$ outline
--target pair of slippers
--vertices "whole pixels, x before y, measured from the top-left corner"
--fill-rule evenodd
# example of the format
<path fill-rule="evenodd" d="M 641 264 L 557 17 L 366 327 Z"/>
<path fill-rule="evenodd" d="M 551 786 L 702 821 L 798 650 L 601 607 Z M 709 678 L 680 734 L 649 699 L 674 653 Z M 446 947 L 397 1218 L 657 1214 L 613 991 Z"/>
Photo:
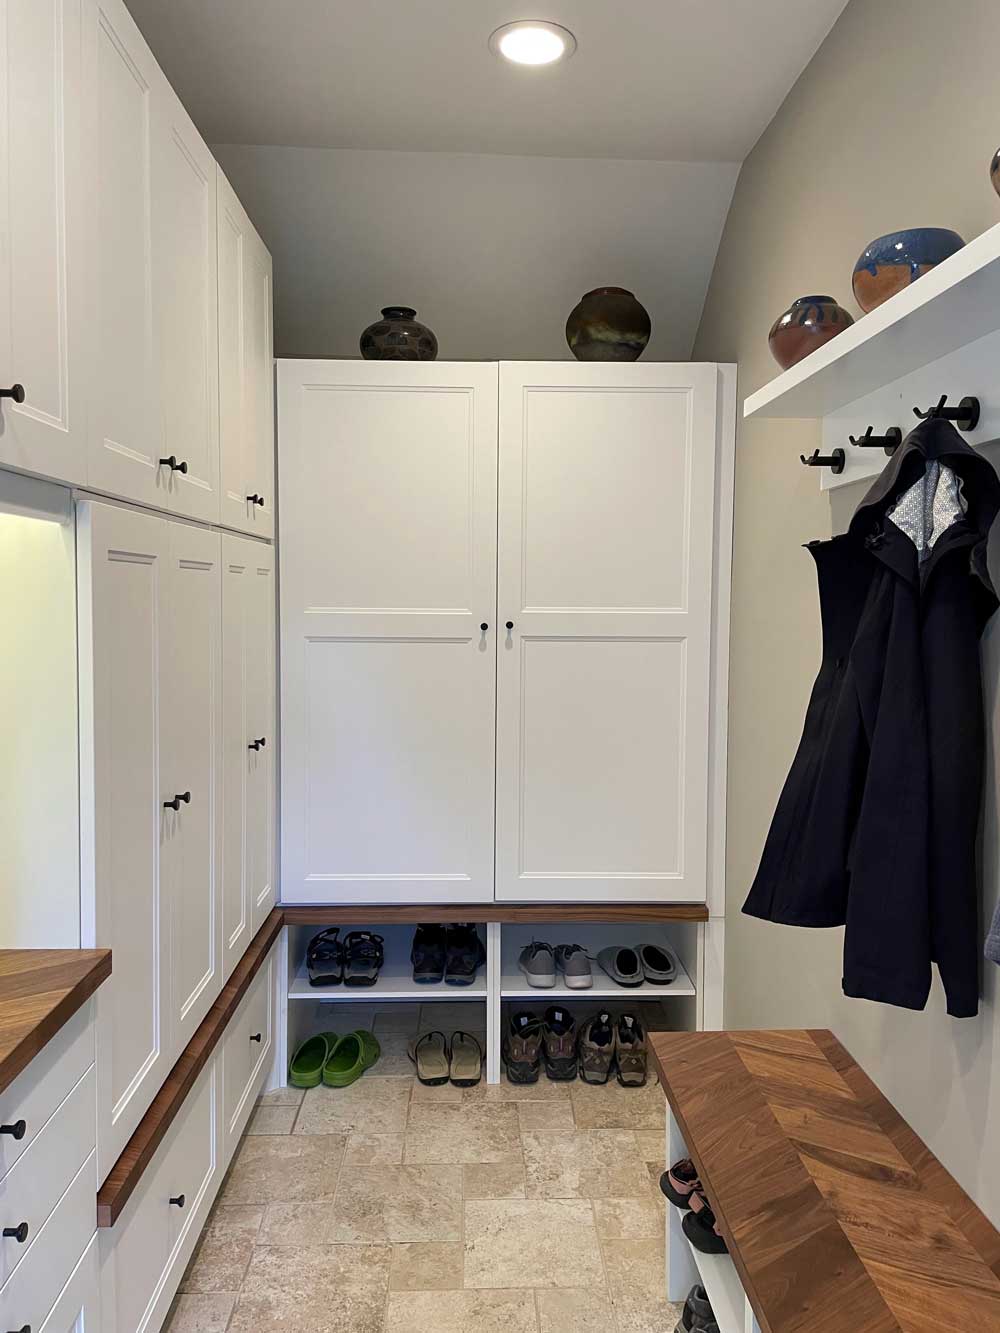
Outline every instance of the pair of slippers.
<path fill-rule="evenodd" d="M 450 1042 L 441 1031 L 431 1031 L 420 1036 L 410 1045 L 409 1056 L 415 1065 L 418 1080 L 426 1086 L 439 1086 L 449 1082 L 456 1087 L 472 1087 L 481 1081 L 483 1055 L 481 1045 L 474 1036 L 463 1031 L 453 1031 Z"/>
<path fill-rule="evenodd" d="M 650 944 L 641 944 L 633 948 L 611 946 L 600 950 L 597 960 L 602 969 L 619 985 L 625 987 L 637 987 L 647 983 L 658 985 L 669 985 L 676 979 L 678 972 L 677 960 L 669 948 Z"/>
<path fill-rule="evenodd" d="M 378 1060 L 380 1053 L 380 1046 L 372 1031 L 358 1029 L 343 1035 L 330 1032 L 317 1034 L 301 1044 L 292 1057 L 289 1069 L 289 1081 L 292 1086 L 308 1089 L 317 1087 L 321 1083 L 329 1087 L 346 1087 L 354 1082 Z"/>

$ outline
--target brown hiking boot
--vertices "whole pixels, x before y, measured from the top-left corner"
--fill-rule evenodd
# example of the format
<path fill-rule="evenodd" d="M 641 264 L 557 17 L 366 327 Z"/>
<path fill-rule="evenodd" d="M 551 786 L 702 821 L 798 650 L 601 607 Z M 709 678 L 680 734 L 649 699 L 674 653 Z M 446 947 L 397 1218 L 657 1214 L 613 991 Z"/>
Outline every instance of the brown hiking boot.
<path fill-rule="evenodd" d="M 639 1019 L 635 1015 L 623 1014 L 618 1020 L 616 1036 L 618 1072 L 618 1082 L 624 1086 L 644 1086 L 647 1076 L 647 1046 L 645 1032 Z"/>
<path fill-rule="evenodd" d="M 576 1025 L 568 1011 L 560 1006 L 551 1006 L 546 1010 L 543 1026 L 544 1057 L 547 1076 L 551 1081 L 566 1081 L 576 1079 L 577 1073 Z"/>
<path fill-rule="evenodd" d="M 578 1048 L 580 1067 L 579 1072 L 581 1080 L 587 1083 L 603 1085 L 607 1083 L 614 1060 L 616 1046 L 614 1025 L 610 1013 L 604 1011 L 593 1016 L 584 1025 L 579 1035 Z"/>
<path fill-rule="evenodd" d="M 510 1019 L 502 1050 L 508 1081 L 517 1084 L 531 1084 L 537 1082 L 539 1076 L 542 1042 L 542 1026 L 540 1020 L 530 1012 L 523 1011 L 515 1014 Z"/>

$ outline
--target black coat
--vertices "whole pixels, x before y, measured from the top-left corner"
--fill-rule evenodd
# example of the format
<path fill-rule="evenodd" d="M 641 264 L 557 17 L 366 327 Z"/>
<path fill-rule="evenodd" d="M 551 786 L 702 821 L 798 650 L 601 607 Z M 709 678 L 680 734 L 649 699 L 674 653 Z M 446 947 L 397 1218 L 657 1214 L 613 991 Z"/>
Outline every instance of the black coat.
<path fill-rule="evenodd" d="M 825 927 L 845 925 L 843 989 L 849 995 L 921 1010 L 927 1002 L 933 961 L 937 962 L 953 1017 L 977 1014 L 979 937 L 976 847 L 983 769 L 984 731 L 979 638 L 999 603 L 986 566 L 987 535 L 1000 506 L 1000 480 L 988 461 L 968 446 L 950 423 L 934 419 L 920 423 L 897 450 L 856 511 L 846 534 L 809 545 L 817 564 L 823 635 L 823 659 L 807 710 L 802 739 L 776 808 L 758 871 L 743 910 L 750 915 L 790 925 Z"/>

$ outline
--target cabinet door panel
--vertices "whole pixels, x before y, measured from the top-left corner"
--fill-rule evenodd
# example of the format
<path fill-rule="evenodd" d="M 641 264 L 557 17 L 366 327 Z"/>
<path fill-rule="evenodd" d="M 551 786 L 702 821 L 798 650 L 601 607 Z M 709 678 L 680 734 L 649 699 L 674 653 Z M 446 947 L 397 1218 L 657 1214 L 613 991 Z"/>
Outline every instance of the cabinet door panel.
<path fill-rule="evenodd" d="M 248 588 L 249 592 L 246 678 L 248 741 L 263 741 L 261 748 L 243 750 L 247 766 L 246 855 L 246 877 L 254 934 L 273 906 L 276 896 L 274 865 L 275 837 L 274 765 L 277 738 L 275 732 L 275 674 L 274 670 L 275 616 L 274 557 L 273 547 L 255 542 L 250 544 L 251 574 Z"/>
<path fill-rule="evenodd" d="M 252 578 L 252 543 L 225 534 L 222 538 L 222 678 L 224 686 L 221 703 L 222 785 L 222 848 L 221 925 L 224 979 L 230 974 L 252 938 L 252 924 L 246 871 L 247 785 L 249 766 L 246 675 L 248 666 L 247 655 L 249 584 Z"/>
<path fill-rule="evenodd" d="M 78 507 L 81 694 L 81 790 L 84 902 L 92 897 L 96 907 L 92 929 L 85 927 L 84 940 L 113 950 L 113 976 L 98 990 L 98 1157 L 102 1180 L 124 1147 L 173 1063 L 169 1027 L 167 942 L 169 938 L 168 903 L 160 872 L 159 845 L 162 827 L 159 774 L 163 583 L 167 572 L 167 524 L 161 519 L 106 505 L 86 503 Z"/>
<path fill-rule="evenodd" d="M 81 0 L 0 0 L 0 65 L 7 91 L 0 100 L 0 384 L 22 383 L 26 397 L 21 405 L 7 398 L 0 408 L 0 464 L 78 483 L 86 480 L 86 431 L 83 263 L 85 257 L 80 128 L 81 114 Z"/>
<path fill-rule="evenodd" d="M 156 87 L 153 174 L 154 242 L 154 303 L 159 360 L 160 456 L 177 458 L 187 469 L 165 467 L 171 510 L 206 521 L 218 521 L 218 388 L 216 163 L 172 90 L 161 77 Z"/>
<path fill-rule="evenodd" d="M 501 366 L 498 619 L 514 626 L 501 643 L 498 668 L 497 891 L 503 899 L 704 901 L 706 894 L 707 822 L 717 371 L 699 365 L 597 366 L 514 363 Z"/>
<path fill-rule="evenodd" d="M 41 1328 L 40 1333 L 97 1333 L 102 1327 L 98 1256 L 99 1241 L 95 1234 Z"/>
<path fill-rule="evenodd" d="M 494 701 L 497 634 L 495 611 L 496 476 L 496 365 L 300 362 L 279 364 L 284 532 L 281 566 L 282 637 L 282 899 L 288 901 L 471 901 L 493 896 Z"/>
<path fill-rule="evenodd" d="M 161 74 L 122 0 L 84 0 L 86 21 L 84 40 L 90 218 L 91 283 L 89 289 L 90 335 L 93 361 L 88 410 L 88 483 L 95 489 L 165 508 L 170 473 L 159 466 L 161 440 L 154 307 L 152 178 L 154 126 L 153 98 Z"/>
<path fill-rule="evenodd" d="M 218 816 L 221 586 L 219 534 L 186 525 L 169 523 L 169 569 L 164 620 L 165 664 L 162 694 L 163 742 L 161 754 L 161 787 L 164 802 L 180 795 L 179 809 L 162 806 L 163 872 L 170 898 L 171 1023 L 175 1055 L 187 1044 L 220 990 L 222 964 L 217 899 L 221 820 Z"/>

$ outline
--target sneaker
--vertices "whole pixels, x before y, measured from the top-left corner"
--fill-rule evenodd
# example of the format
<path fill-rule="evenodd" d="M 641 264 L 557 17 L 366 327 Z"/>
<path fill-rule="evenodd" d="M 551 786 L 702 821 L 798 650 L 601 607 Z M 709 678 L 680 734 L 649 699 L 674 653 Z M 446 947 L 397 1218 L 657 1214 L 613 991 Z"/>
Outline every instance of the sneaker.
<path fill-rule="evenodd" d="M 419 984 L 435 984 L 443 981 L 445 970 L 445 927 L 439 924 L 421 924 L 416 927 L 410 954 L 413 981 Z"/>
<path fill-rule="evenodd" d="M 691 1289 L 686 1299 L 680 1320 L 674 1333 L 704 1333 L 716 1320 L 705 1288 L 697 1283 Z"/>
<path fill-rule="evenodd" d="M 467 986 L 473 984 L 475 980 L 478 969 L 486 960 L 486 952 L 476 928 L 473 924 L 455 924 L 447 927 L 446 936 L 446 955 L 445 980 L 446 984 L 456 986 Z"/>
<path fill-rule="evenodd" d="M 695 1194 L 692 1198 L 692 1211 L 686 1214 L 682 1221 L 682 1230 L 694 1248 L 705 1254 L 719 1254 L 728 1253 L 728 1248 L 718 1228 L 714 1214 L 702 1194 Z"/>
<path fill-rule="evenodd" d="M 592 987 L 593 981 L 590 958 L 585 949 L 577 944 L 568 945 L 563 944 L 556 947 L 554 954 L 556 967 L 563 977 L 566 988 L 583 989 Z"/>
<path fill-rule="evenodd" d="M 576 1045 L 576 1025 L 568 1011 L 560 1006 L 551 1006 L 545 1013 L 542 1030 L 546 1076 L 553 1081 L 570 1081 L 577 1077 L 578 1060 Z"/>
<path fill-rule="evenodd" d="M 581 1029 L 578 1042 L 579 1072 L 581 1080 L 587 1083 L 602 1085 L 608 1082 L 615 1055 L 615 1030 L 611 1015 L 604 1011 L 590 1018 Z"/>
<path fill-rule="evenodd" d="M 701 1188 L 697 1169 L 692 1160 L 688 1158 L 680 1160 L 671 1166 L 669 1170 L 662 1173 L 659 1182 L 661 1191 L 674 1206 L 684 1210 L 690 1209 L 693 1194 Z"/>
<path fill-rule="evenodd" d="M 520 953 L 518 964 L 519 968 L 525 976 L 529 985 L 535 988 L 553 988 L 556 983 L 556 967 L 554 951 L 549 944 L 533 940 L 529 945 L 525 946 Z"/>
<path fill-rule="evenodd" d="M 536 1016 L 530 1012 L 522 1011 L 511 1015 L 502 1046 L 502 1054 L 506 1069 L 508 1081 L 515 1084 L 532 1084 L 538 1081 L 540 1066 L 542 1042 L 542 1024 Z"/>
<path fill-rule="evenodd" d="M 636 1015 L 622 1014 L 618 1021 L 616 1037 L 618 1074 L 618 1082 L 623 1086 L 642 1086 L 646 1083 L 647 1073 L 647 1046 L 644 1028 Z"/>

